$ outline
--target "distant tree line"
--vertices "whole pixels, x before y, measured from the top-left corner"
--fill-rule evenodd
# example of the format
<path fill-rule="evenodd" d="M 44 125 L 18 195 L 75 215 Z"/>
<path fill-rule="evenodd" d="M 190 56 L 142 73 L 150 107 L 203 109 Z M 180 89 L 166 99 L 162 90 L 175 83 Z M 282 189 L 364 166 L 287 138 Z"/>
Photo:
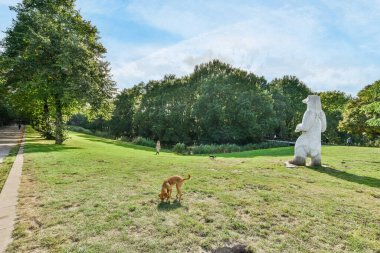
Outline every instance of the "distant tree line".
<path fill-rule="evenodd" d="M 380 94 L 379 90 L 380 80 L 366 87 L 359 93 L 357 98 L 353 98 L 340 91 L 314 92 L 296 77 L 292 76 L 286 76 L 267 82 L 265 78 L 233 67 L 217 60 L 196 66 L 194 72 L 189 75 L 178 78 L 173 75 L 167 75 L 161 80 L 138 84 L 131 88 L 122 90 L 114 100 L 114 109 L 110 120 L 106 120 L 101 117 L 90 120 L 83 114 L 77 114 L 72 117 L 69 123 L 91 129 L 95 131 L 104 131 L 113 137 L 132 139 L 139 136 L 155 140 L 160 139 L 162 143 L 170 144 L 183 143 L 187 145 L 200 144 L 219 144 L 232 143 L 242 145 L 249 143 L 257 143 L 267 139 L 277 138 L 284 140 L 295 140 L 298 135 L 294 130 L 297 124 L 301 122 L 306 106 L 301 101 L 310 94 L 316 94 L 320 95 L 328 124 L 327 130 L 323 135 L 324 143 L 339 144 L 345 142 L 348 136 L 352 137 L 358 143 L 369 143 L 378 140 L 380 134 L 379 113 Z"/>

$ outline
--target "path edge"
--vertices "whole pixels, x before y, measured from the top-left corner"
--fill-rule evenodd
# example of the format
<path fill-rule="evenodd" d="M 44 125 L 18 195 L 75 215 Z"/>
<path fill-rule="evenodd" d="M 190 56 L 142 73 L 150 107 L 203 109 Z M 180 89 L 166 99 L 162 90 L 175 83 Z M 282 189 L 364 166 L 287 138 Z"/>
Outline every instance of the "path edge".
<path fill-rule="evenodd" d="M 21 140 L 19 149 L 16 158 L 8 175 L 7 179 L 4 184 L 3 188 L 0 194 L 0 217 L 5 217 L 0 220 L 0 253 L 5 252 L 9 244 L 13 241 L 12 237 L 12 233 L 15 225 L 17 216 L 16 212 L 16 208 L 18 203 L 18 193 L 21 182 L 24 149 L 26 132 L 26 127 L 24 127 Z"/>

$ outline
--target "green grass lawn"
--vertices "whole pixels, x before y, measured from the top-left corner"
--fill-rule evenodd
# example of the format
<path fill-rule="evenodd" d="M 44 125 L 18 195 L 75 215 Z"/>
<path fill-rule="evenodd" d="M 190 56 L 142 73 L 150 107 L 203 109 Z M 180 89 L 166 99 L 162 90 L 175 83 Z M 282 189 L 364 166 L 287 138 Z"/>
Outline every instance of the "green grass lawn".
<path fill-rule="evenodd" d="M 0 165 L 0 193 L 8 177 L 9 173 L 16 158 L 20 146 L 19 144 L 15 146 L 9 151 L 9 154 L 5 157 L 3 161 Z"/>
<path fill-rule="evenodd" d="M 19 219 L 13 235 L 15 241 L 8 247 L 8 252 L 206 252 L 221 247 L 242 244 L 257 252 L 380 252 L 380 148 L 370 148 L 331 146 L 323 148 L 323 162 L 328 167 L 320 168 L 301 167 L 294 169 L 286 169 L 282 163 L 292 157 L 293 148 L 289 147 L 219 155 L 214 161 L 205 156 L 182 156 L 164 152 L 156 157 L 154 149 L 146 148 L 72 132 L 65 145 L 57 146 L 51 142 L 40 139 L 32 130 L 28 128 L 24 168 L 18 209 Z M 193 178 L 184 184 L 184 198 L 182 203 L 161 204 L 158 197 L 162 182 L 165 178 L 176 174 L 184 176 L 191 174 Z"/>

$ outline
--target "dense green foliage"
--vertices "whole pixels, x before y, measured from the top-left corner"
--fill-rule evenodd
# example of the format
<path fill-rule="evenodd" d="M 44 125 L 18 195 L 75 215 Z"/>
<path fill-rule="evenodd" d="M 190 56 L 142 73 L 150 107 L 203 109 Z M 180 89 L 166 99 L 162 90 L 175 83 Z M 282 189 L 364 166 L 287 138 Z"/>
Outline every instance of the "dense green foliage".
<path fill-rule="evenodd" d="M 117 137 L 124 136 L 129 137 L 142 136 L 160 140 L 164 143 L 207 144 L 212 143 L 219 144 L 228 143 L 243 144 L 259 142 L 274 135 L 276 130 L 281 131 L 281 127 L 292 127 L 301 120 L 305 107 L 301 102 L 311 91 L 296 78 L 287 76 L 282 79 L 277 79 L 270 84 L 263 78 L 223 63 L 215 59 L 214 61 L 196 66 L 194 72 L 188 76 L 180 78 L 170 75 L 158 81 L 151 81 L 146 84 L 142 83 L 130 89 L 125 89 L 115 99 L 115 110 L 110 125 L 111 133 Z M 283 106 L 277 106 L 277 100 L 294 107 L 285 120 L 278 120 L 278 115 L 282 115 Z M 300 92 L 297 104 L 291 102 L 292 90 L 299 90 L 299 86 L 305 90 Z M 283 131 L 283 139 L 292 137 L 292 130 Z M 277 90 L 274 97 L 272 90 Z"/>
<path fill-rule="evenodd" d="M 67 128 L 71 131 L 73 131 L 86 134 L 95 134 L 92 131 L 86 128 L 79 126 L 70 126 Z"/>
<path fill-rule="evenodd" d="M 270 92 L 274 101 L 275 117 L 276 122 L 275 133 L 279 138 L 292 139 L 300 134 L 295 133 L 294 130 L 301 120 L 306 107 L 302 100 L 312 93 L 310 89 L 306 85 L 300 81 L 295 77 L 284 76 L 282 79 L 275 79 L 271 82 L 269 86 Z"/>
<path fill-rule="evenodd" d="M 187 76 L 179 78 L 169 74 L 160 80 L 141 83 L 129 89 L 125 89 L 118 94 L 114 101 L 114 112 L 111 120 L 107 121 L 100 117 L 89 122 L 85 115 L 78 114 L 71 119 L 70 124 L 79 125 L 92 130 L 110 131 L 111 135 L 118 138 L 131 139 L 140 136 L 155 140 L 159 139 L 165 144 L 173 145 L 177 143 L 193 146 L 198 146 L 206 144 L 237 144 L 241 146 L 250 143 L 260 143 L 266 139 L 295 140 L 299 134 L 294 132 L 296 125 L 301 122 L 306 105 L 301 101 L 310 94 L 318 94 L 321 98 L 322 103 L 327 119 L 327 129 L 323 136 L 323 142 L 331 144 L 344 143 L 348 137 L 353 137 L 356 144 L 368 144 L 379 139 L 379 81 L 363 89 L 355 100 L 341 91 L 330 91 L 315 93 L 302 82 L 294 76 L 287 76 L 275 79 L 269 83 L 262 77 L 258 77 L 251 73 L 234 68 L 227 64 L 215 60 L 208 63 L 196 66 L 194 72 Z"/>
<path fill-rule="evenodd" d="M 246 151 L 260 149 L 265 149 L 277 147 L 285 147 L 290 145 L 286 143 L 277 142 L 273 141 L 268 141 L 266 142 L 252 144 L 252 143 L 240 146 L 235 144 L 222 144 L 218 145 L 212 144 L 211 145 L 203 144 L 196 146 L 192 146 L 186 147 L 186 145 L 182 143 L 178 143 L 173 147 L 173 151 L 177 153 L 186 154 L 207 154 L 209 155 L 214 154 L 229 153 Z M 177 152 L 178 149 L 182 152 Z"/>
<path fill-rule="evenodd" d="M 361 136 L 364 132 L 367 137 L 371 139 L 380 135 L 380 80 L 370 85 L 367 86 L 359 92 L 357 97 L 349 102 L 346 107 L 344 112 L 342 121 L 341 121 L 339 126 L 342 131 L 346 131 L 349 133 L 355 134 Z"/>
<path fill-rule="evenodd" d="M 23 117 L 29 118 L 36 127 L 41 130 L 47 138 L 55 138 L 57 144 L 61 144 L 64 140 L 64 120 L 74 109 L 89 105 L 95 110 L 106 106 L 111 96 L 114 84 L 110 79 L 108 63 L 102 58 L 106 50 L 99 42 L 98 31 L 90 22 L 83 20 L 78 11 L 74 9 L 74 0 L 57 1 L 53 0 L 25 0 L 11 8 L 18 14 L 12 26 L 6 32 L 6 36 L 2 42 L 4 50 L 1 55 L 1 71 L 5 85 L 11 95 L 10 100 L 18 110 Z"/>
<path fill-rule="evenodd" d="M 326 117 L 327 123 L 327 128 L 323 136 L 323 140 L 328 143 L 332 143 L 335 144 L 344 142 L 347 138 L 347 133 L 338 129 L 339 122 L 343 119 L 343 112 L 345 107 L 348 102 L 353 99 L 345 94 L 345 93 L 337 91 L 328 91 L 326 92 L 322 92 L 318 94 L 321 98 L 321 100 Z"/>
<path fill-rule="evenodd" d="M 132 141 L 133 144 L 144 146 L 151 147 L 155 147 L 156 145 L 154 141 L 148 138 L 140 137 L 141 136 L 134 138 Z"/>
<path fill-rule="evenodd" d="M 183 143 L 178 143 L 174 145 L 172 150 L 174 150 L 172 151 L 178 154 L 185 154 L 187 153 L 187 149 L 185 144 Z"/>

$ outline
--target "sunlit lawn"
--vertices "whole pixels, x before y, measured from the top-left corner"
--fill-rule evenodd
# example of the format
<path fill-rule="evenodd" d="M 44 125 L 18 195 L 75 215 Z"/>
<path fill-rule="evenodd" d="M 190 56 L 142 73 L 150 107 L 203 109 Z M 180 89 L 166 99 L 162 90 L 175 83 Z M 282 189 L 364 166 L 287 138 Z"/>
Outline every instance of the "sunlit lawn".
<path fill-rule="evenodd" d="M 323 168 L 302 167 L 295 169 L 286 169 L 282 163 L 292 157 L 292 147 L 220 155 L 214 161 L 205 156 L 181 156 L 164 152 L 156 156 L 154 150 L 76 133 L 69 134 L 71 138 L 61 147 L 40 139 L 30 128 L 25 151 L 25 160 L 18 212 L 20 218 L 14 233 L 14 241 L 8 249 L 11 252 L 206 252 L 223 246 L 244 245 L 258 252 L 379 252 L 380 246 L 380 148 L 340 147 L 323 147 L 323 162 L 329 167 Z M 181 203 L 161 204 L 158 197 L 162 180 L 176 174 L 184 176 L 191 174 L 193 178 L 184 184 L 184 199 Z"/>

